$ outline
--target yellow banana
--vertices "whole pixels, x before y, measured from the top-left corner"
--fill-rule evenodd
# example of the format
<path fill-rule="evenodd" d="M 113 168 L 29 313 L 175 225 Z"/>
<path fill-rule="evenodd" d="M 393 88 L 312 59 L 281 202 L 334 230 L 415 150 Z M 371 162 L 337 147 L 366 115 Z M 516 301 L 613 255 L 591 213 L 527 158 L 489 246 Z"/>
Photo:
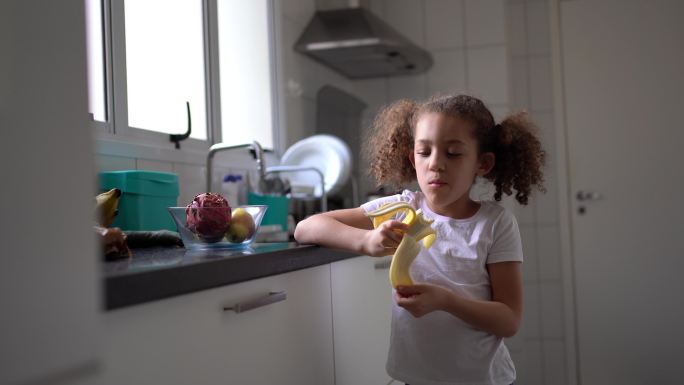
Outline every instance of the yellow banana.
<path fill-rule="evenodd" d="M 419 241 L 423 240 L 423 245 L 426 249 L 430 247 L 436 238 L 436 234 L 431 227 L 433 220 L 429 220 L 424 217 L 421 210 L 415 210 L 406 202 L 395 202 L 386 204 L 375 210 L 366 214 L 372 220 L 373 224 L 376 228 L 384 221 L 390 219 L 399 213 L 406 213 L 402 221 L 409 226 L 393 256 L 390 267 L 389 276 L 391 284 L 395 288 L 400 285 L 409 285 L 414 284 L 409 273 L 409 269 L 411 264 L 420 251 Z"/>
<path fill-rule="evenodd" d="M 121 195 L 121 189 L 115 188 L 96 196 L 96 218 L 99 225 L 105 228 L 109 227 L 118 213 L 118 202 Z"/>

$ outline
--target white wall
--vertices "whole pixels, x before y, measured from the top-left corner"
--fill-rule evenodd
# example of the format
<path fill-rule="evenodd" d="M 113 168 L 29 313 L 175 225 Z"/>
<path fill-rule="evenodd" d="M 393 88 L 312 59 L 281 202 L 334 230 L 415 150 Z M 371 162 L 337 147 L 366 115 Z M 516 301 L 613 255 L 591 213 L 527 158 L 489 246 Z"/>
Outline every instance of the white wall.
<path fill-rule="evenodd" d="M 4 215 L 0 241 L 0 384 L 49 383 L 55 378 L 67 383 L 75 377 L 88 375 L 95 366 L 99 342 L 100 266 L 91 222 L 94 203 L 94 174 L 92 158 L 92 129 L 88 123 L 85 51 L 84 4 L 82 0 L 59 1 L 31 1 L 15 0 L 0 2 L 0 173 L 2 180 L 0 191 L 0 211 Z"/>
<path fill-rule="evenodd" d="M 516 212 L 521 228 L 526 256 L 524 267 L 525 321 L 521 333 L 514 339 L 515 355 L 518 359 L 521 371 L 521 383 L 532 384 L 567 384 L 566 344 L 573 343 L 566 338 L 564 321 L 563 284 L 561 266 L 559 211 L 556 165 L 555 136 L 552 90 L 549 9 L 548 0 L 517 0 L 509 2 L 508 27 L 511 60 L 512 106 L 516 109 L 526 109 L 539 126 L 543 145 L 548 154 L 545 172 L 547 193 L 535 195 L 531 205 L 523 209 L 519 207 Z"/>

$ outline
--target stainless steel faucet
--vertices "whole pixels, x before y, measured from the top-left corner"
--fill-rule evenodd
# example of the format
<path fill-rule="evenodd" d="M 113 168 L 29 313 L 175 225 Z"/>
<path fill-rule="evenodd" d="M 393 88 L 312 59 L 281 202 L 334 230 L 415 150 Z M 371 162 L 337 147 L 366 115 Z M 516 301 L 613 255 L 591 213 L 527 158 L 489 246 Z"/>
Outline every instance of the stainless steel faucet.
<path fill-rule="evenodd" d="M 260 181 L 265 179 L 265 166 L 262 147 L 258 141 L 254 141 L 250 143 L 234 145 L 230 145 L 226 143 L 218 143 L 211 146 L 207 155 L 206 168 L 206 191 L 210 193 L 212 182 L 212 174 L 213 168 L 212 166 L 214 155 L 218 152 L 244 148 L 252 148 L 255 152 Z"/>
<path fill-rule="evenodd" d="M 318 176 L 320 180 L 321 190 L 321 209 L 323 212 L 327 211 L 327 195 L 325 189 L 325 182 L 323 173 L 318 169 L 314 167 L 304 166 L 274 166 L 266 168 L 264 160 L 263 151 L 262 147 L 259 142 L 255 141 L 251 143 L 232 145 L 224 143 L 218 143 L 211 146 L 207 155 L 206 170 L 206 191 L 211 192 L 212 176 L 213 169 L 212 165 L 214 156 L 217 152 L 233 150 L 243 148 L 252 148 L 255 152 L 257 164 L 257 168 L 259 175 L 259 189 L 264 189 L 267 174 L 272 174 L 284 172 L 315 172 Z"/>

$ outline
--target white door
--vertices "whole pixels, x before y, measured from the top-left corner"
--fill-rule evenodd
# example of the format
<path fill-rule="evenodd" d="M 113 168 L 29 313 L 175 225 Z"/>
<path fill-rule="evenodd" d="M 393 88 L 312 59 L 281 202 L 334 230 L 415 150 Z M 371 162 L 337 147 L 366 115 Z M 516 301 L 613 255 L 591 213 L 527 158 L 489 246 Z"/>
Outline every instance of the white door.
<path fill-rule="evenodd" d="M 571 0 L 560 1 L 562 58 L 570 181 L 571 219 L 578 346 L 579 379 L 582 385 L 625 384 L 681 384 L 684 358 L 684 247 L 682 240 L 684 213 L 680 198 L 684 192 L 684 95 L 684 2 L 680 0 Z"/>

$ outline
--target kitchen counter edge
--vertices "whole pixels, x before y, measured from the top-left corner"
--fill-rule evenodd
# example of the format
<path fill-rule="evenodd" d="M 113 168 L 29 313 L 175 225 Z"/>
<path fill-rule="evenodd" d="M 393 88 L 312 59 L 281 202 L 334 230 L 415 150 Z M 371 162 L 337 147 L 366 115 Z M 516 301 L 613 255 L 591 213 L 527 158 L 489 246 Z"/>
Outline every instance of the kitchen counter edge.
<path fill-rule="evenodd" d="M 302 245 L 296 244 L 286 248 L 249 255 L 239 255 L 205 260 L 200 263 L 184 264 L 157 269 L 120 274 L 104 273 L 104 310 L 108 311 L 194 292 L 309 268 L 359 256 L 359 254 L 341 250 L 326 248 L 314 245 Z M 183 249 L 169 249 L 168 254 L 181 253 Z"/>

